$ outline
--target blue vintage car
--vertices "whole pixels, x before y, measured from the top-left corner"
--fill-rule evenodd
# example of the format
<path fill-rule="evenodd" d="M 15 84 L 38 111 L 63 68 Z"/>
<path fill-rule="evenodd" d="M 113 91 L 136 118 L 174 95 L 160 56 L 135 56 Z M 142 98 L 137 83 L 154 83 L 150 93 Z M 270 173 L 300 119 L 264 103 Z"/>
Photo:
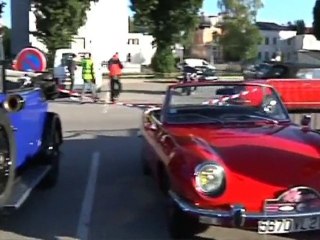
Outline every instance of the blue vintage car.
<path fill-rule="evenodd" d="M 59 172 L 60 147 L 63 141 L 61 120 L 58 114 L 49 111 L 47 99 L 52 98 L 45 93 L 44 89 L 31 82 L 17 81 L 7 79 L 3 65 L 1 66 L 0 85 L 0 209 L 18 209 L 27 198 L 33 189 L 37 187 L 46 188 L 51 188 L 57 183 Z"/>

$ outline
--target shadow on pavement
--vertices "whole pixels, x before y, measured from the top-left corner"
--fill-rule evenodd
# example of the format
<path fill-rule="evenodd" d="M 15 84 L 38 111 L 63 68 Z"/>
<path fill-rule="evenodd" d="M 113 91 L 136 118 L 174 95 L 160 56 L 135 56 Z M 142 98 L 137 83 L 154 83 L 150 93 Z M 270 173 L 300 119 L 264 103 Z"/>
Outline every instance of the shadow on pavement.
<path fill-rule="evenodd" d="M 62 236 L 68 239 L 76 239 L 76 231 L 90 166 L 92 153 L 96 151 L 100 151 L 100 161 L 98 181 L 96 188 L 94 207 L 92 214 L 92 220 L 89 226 L 90 230 L 90 239 L 94 240 L 99 239 L 168 239 L 164 222 L 161 196 L 152 180 L 142 174 L 139 162 L 139 152 L 140 140 L 136 137 L 138 129 L 125 129 L 121 130 L 86 130 L 65 132 L 64 155 L 62 161 L 60 182 L 54 189 L 45 191 L 35 190 L 21 209 L 6 217 L 1 217 L 0 224 L 1 232 L 0 239 L 39 239 L 52 240 Z M 90 134 L 92 138 L 80 139 Z"/>
<path fill-rule="evenodd" d="M 165 91 L 153 90 L 146 90 L 130 89 L 125 89 L 121 92 L 125 93 L 129 93 L 142 94 L 159 95 L 164 95 L 165 93 Z"/>
<path fill-rule="evenodd" d="M 58 237 L 66 237 L 66 239 L 76 239 L 76 231 L 88 177 L 88 173 L 91 163 L 92 152 L 100 151 L 100 160 L 98 182 L 95 189 L 95 198 L 91 220 L 89 224 L 90 234 L 89 240 L 100 240 L 117 239 L 121 240 L 138 239 L 169 239 L 166 228 L 164 203 L 161 194 L 152 178 L 143 175 L 140 163 L 140 139 L 136 137 L 139 129 L 125 129 L 115 130 L 98 129 L 94 130 L 65 131 L 65 142 L 63 148 L 64 155 L 62 161 L 60 182 L 54 189 L 47 191 L 35 191 L 20 210 L 11 215 L 0 220 L 1 232 L 0 239 L 22 239 L 26 238 L 52 240 Z M 319 239 L 319 233 L 310 233 L 308 234 L 297 234 L 290 237 L 280 239 L 312 240 Z M 279 239 L 266 236 L 256 236 L 247 240 L 264 240 Z M 235 238 L 224 236 L 220 240 L 245 240 L 240 236 Z M 214 239 L 203 237 L 194 237 L 195 240 Z M 14 237 L 5 235 L 8 233 L 15 234 Z"/>

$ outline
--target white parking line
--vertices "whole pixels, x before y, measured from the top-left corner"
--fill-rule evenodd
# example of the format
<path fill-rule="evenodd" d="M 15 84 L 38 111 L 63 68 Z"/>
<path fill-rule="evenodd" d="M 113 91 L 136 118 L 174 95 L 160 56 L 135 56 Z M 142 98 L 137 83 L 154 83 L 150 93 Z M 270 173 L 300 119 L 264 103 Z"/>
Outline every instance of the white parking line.
<path fill-rule="evenodd" d="M 77 238 L 81 240 L 87 240 L 88 238 L 89 232 L 89 228 L 94 201 L 94 199 L 96 184 L 98 175 L 98 171 L 100 159 L 100 153 L 98 152 L 94 152 L 92 156 L 91 168 L 90 169 L 88 180 L 84 197 L 82 204 L 81 212 L 78 224 L 77 231 Z"/>

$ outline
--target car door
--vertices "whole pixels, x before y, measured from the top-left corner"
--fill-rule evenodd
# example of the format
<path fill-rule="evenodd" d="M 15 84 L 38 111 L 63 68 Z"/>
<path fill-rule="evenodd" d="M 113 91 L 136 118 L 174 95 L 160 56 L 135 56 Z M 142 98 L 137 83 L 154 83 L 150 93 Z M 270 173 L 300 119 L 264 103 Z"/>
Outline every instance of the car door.
<path fill-rule="evenodd" d="M 308 95 L 309 100 L 309 104 L 311 108 L 319 108 L 320 106 L 320 69 L 316 68 L 318 69 L 313 69 L 312 78 L 313 79 L 310 79 L 306 85 L 304 90 L 306 90 Z"/>
<path fill-rule="evenodd" d="M 45 118 L 47 110 L 47 103 L 41 90 L 39 89 L 30 89 L 23 91 L 15 91 L 8 93 L 8 96 L 17 95 L 21 96 L 24 103 L 23 107 L 20 111 L 14 112 L 9 113 L 10 120 L 15 131 L 15 137 L 17 146 L 17 165 L 19 166 L 23 164 L 26 157 L 31 157 L 36 154 L 41 144 L 42 134 L 45 122 Z"/>

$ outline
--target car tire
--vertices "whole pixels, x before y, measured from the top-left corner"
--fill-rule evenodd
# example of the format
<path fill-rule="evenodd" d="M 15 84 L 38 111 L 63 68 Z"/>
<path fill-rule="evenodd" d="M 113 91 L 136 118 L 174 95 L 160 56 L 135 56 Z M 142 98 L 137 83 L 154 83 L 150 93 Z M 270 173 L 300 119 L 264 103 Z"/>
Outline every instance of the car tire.
<path fill-rule="evenodd" d="M 45 165 L 49 165 L 51 168 L 45 177 L 43 178 L 38 187 L 41 189 L 50 189 L 56 186 L 59 177 L 60 169 L 60 160 L 61 154 L 60 149 L 61 141 L 61 130 L 58 124 L 58 118 L 56 114 L 52 113 L 48 113 L 47 124 L 46 129 L 45 127 L 43 138 L 43 142 L 45 143 L 45 147 L 40 155 L 39 159 L 40 163 Z"/>
<path fill-rule="evenodd" d="M 199 223 L 197 217 L 192 216 L 182 211 L 169 194 L 170 184 L 169 178 L 166 175 L 162 181 L 163 186 L 162 187 L 163 191 L 165 191 L 166 207 L 167 226 L 170 236 L 174 239 L 189 239 L 193 238 L 195 234 L 199 234 L 207 229 L 207 226 Z"/>
<path fill-rule="evenodd" d="M 4 162 L 2 164 L 3 170 L 0 171 L 0 181 L 4 181 L 3 185 L 0 188 L 0 206 L 3 206 L 11 195 L 12 190 L 15 178 L 16 156 L 16 145 L 12 128 L 8 117 L 6 112 L 2 109 L 0 109 L 0 153 L 3 158 Z"/>
<path fill-rule="evenodd" d="M 140 154 L 142 169 L 143 174 L 147 176 L 151 175 L 151 171 L 149 166 L 148 163 L 145 152 L 146 152 L 147 145 L 146 141 L 142 136 L 141 150 Z"/>
<path fill-rule="evenodd" d="M 45 156 L 43 160 L 46 165 L 50 165 L 51 169 L 49 171 L 39 184 L 39 188 L 42 189 L 50 189 L 56 186 L 56 185 L 58 181 L 60 170 L 60 157 L 61 155 L 59 147 L 59 136 L 58 131 L 56 131 L 55 135 L 56 141 L 55 139 L 55 144 L 52 150 Z"/>
<path fill-rule="evenodd" d="M 169 233 L 172 239 L 192 239 L 197 232 L 197 228 L 199 227 L 198 223 L 195 218 L 193 218 L 185 213 L 174 203 L 172 199 L 168 199 L 167 205 L 167 224 Z"/>

